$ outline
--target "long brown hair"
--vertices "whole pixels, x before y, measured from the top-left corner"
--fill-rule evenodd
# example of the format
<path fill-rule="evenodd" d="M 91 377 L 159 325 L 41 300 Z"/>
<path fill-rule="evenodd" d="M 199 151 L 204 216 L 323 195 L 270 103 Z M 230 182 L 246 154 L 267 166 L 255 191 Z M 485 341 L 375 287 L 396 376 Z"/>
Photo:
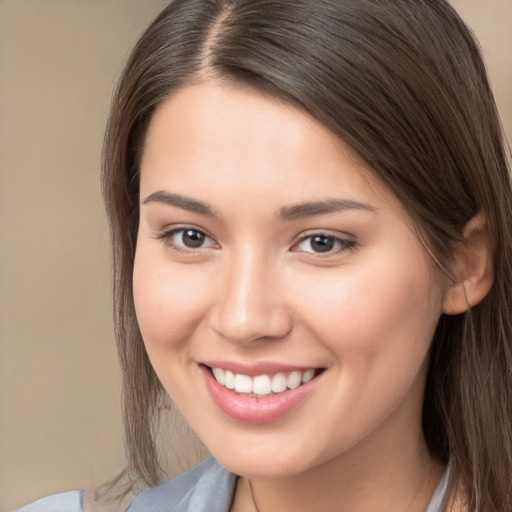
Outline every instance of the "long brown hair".
<path fill-rule="evenodd" d="M 135 316 L 131 283 L 138 221 L 139 164 L 147 128 L 157 107 L 182 86 L 210 78 L 242 84 L 285 99 L 314 116 L 349 144 L 402 201 L 416 224 L 421 237 L 442 268 L 449 269 L 455 243 L 461 240 L 462 227 L 479 212 L 485 213 L 493 242 L 495 282 L 487 297 L 464 315 L 442 316 L 433 340 L 424 402 L 423 425 L 425 438 L 432 454 L 452 467 L 452 486 L 462 481 L 468 493 L 470 510 L 512 511 L 512 347 L 512 194 L 504 136 L 477 43 L 470 32 L 446 0 L 175 0 L 158 16 L 137 44 L 124 71 L 114 100 L 104 148 L 103 190 L 111 228 L 114 265 L 114 318 L 124 382 L 124 414 L 130 469 L 152 486 L 160 479 L 154 436 L 155 412 L 165 394 L 148 360 Z"/>

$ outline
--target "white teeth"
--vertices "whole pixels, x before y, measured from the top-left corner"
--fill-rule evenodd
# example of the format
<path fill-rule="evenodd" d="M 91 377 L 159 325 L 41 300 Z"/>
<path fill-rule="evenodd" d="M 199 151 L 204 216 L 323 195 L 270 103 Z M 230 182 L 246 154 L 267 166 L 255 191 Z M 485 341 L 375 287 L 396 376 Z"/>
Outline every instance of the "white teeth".
<path fill-rule="evenodd" d="M 217 381 L 218 382 L 222 385 L 225 385 L 225 373 L 223 369 L 219 368 L 213 368 L 212 371 Z"/>
<path fill-rule="evenodd" d="M 309 382 L 313 378 L 315 373 L 313 369 L 309 369 L 311 370 L 307 370 L 302 376 L 302 382 L 303 384 Z"/>
<path fill-rule="evenodd" d="M 272 381 L 268 375 L 262 375 L 252 378 L 252 392 L 258 395 L 269 395 L 272 390 Z"/>
<path fill-rule="evenodd" d="M 286 375 L 283 373 L 277 373 L 272 379 L 272 385 L 271 389 L 274 393 L 278 393 L 283 392 L 286 388 Z"/>
<path fill-rule="evenodd" d="M 298 387 L 301 383 L 302 376 L 301 372 L 296 371 L 291 373 L 290 373 L 287 378 L 287 387 L 291 389 L 294 389 Z"/>
<path fill-rule="evenodd" d="M 288 389 L 295 389 L 301 385 L 311 381 L 315 375 L 315 369 L 309 369 L 303 372 L 299 371 L 293 371 L 287 374 L 282 372 L 276 374 L 272 376 L 265 374 L 252 377 L 242 374 L 236 374 L 228 370 L 224 370 L 220 368 L 212 368 L 212 372 L 217 382 L 225 387 L 238 393 L 254 394 L 258 396 L 266 396 L 272 393 L 280 393 Z"/>
<path fill-rule="evenodd" d="M 229 389 L 234 389 L 235 387 L 235 376 L 231 371 L 227 370 L 225 372 L 225 387 Z"/>
<path fill-rule="evenodd" d="M 234 388 L 237 393 L 251 393 L 253 390 L 253 379 L 246 375 L 240 374 L 236 374 L 234 380 L 235 388 Z"/>

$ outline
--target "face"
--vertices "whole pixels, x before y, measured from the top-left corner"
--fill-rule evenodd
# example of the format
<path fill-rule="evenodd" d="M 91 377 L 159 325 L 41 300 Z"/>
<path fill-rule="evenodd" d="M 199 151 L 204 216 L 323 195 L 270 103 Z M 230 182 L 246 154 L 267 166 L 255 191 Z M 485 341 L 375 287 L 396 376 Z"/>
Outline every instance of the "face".
<path fill-rule="evenodd" d="M 141 165 L 140 218 L 134 273 L 135 308 L 148 355 L 162 384 L 203 442 L 222 464 L 238 474 L 253 476 L 287 476 L 384 447 L 391 450 L 421 436 L 421 407 L 429 346 L 442 309 L 443 285 L 400 203 L 341 140 L 305 113 L 288 104 L 252 91 L 211 82 L 187 87 L 159 107 L 149 127 Z"/>

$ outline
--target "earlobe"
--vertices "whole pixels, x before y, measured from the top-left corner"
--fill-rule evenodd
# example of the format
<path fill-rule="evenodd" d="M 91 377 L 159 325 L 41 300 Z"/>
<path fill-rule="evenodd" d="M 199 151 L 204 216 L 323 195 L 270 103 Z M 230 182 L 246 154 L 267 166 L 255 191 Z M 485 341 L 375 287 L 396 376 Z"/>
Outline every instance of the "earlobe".
<path fill-rule="evenodd" d="M 446 291 L 443 304 L 443 313 L 450 315 L 463 313 L 481 301 L 488 293 L 492 286 L 494 278 L 494 271 L 492 243 L 485 215 L 479 213 L 468 222 L 463 231 L 463 241 L 459 244 L 454 256 L 454 266 L 456 273 L 456 281 L 450 284 Z"/>

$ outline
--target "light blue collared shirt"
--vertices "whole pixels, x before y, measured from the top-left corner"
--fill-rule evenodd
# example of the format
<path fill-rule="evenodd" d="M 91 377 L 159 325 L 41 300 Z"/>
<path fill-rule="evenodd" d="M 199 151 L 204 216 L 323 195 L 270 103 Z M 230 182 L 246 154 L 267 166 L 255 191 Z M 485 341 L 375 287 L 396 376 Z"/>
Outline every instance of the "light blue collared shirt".
<path fill-rule="evenodd" d="M 128 507 L 126 512 L 229 512 L 230 507 L 237 480 L 237 476 L 230 472 L 218 463 L 214 458 L 210 457 L 204 462 L 187 472 L 173 479 L 154 487 L 148 488 L 139 493 Z M 14 512 L 86 512 L 83 507 L 81 491 L 72 491 L 46 497 L 19 509 Z M 447 469 L 437 487 L 426 512 L 441 512 L 441 506 L 445 497 L 449 480 L 449 469 Z"/>

